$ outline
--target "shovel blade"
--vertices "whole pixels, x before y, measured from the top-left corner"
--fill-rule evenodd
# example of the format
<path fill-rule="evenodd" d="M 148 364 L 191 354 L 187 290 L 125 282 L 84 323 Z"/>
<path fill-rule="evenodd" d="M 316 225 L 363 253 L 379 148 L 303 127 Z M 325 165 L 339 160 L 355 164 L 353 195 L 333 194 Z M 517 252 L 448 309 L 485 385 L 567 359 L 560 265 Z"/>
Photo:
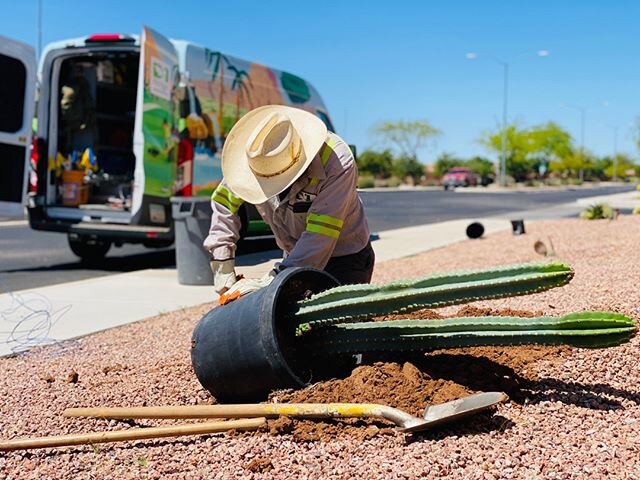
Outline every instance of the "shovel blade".
<path fill-rule="evenodd" d="M 501 392 L 482 392 L 441 404 L 428 406 L 425 410 L 423 418 L 424 420 L 409 427 L 401 429 L 404 432 L 414 432 L 423 430 L 438 426 L 455 421 L 482 411 L 494 406 L 508 399 L 507 395 Z"/>

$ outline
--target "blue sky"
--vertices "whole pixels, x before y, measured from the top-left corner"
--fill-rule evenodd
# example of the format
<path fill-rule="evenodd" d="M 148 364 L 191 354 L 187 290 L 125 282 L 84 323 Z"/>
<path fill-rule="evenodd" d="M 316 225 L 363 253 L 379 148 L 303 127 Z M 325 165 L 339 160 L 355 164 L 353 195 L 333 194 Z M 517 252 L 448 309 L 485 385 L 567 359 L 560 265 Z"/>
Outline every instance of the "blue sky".
<path fill-rule="evenodd" d="M 223 52 L 295 73 L 312 82 L 325 100 L 339 134 L 361 149 L 380 146 L 369 130 L 377 121 L 425 118 L 444 132 L 435 147 L 420 152 L 420 159 L 427 164 L 444 151 L 466 156 L 477 154 L 492 156 L 476 142 L 482 132 L 496 127 L 502 119 L 502 67 L 489 58 L 494 56 L 510 62 L 509 118 L 529 125 L 552 120 L 560 123 L 580 142 L 580 112 L 566 104 L 586 106 L 585 147 L 599 154 L 611 154 L 614 148 L 614 126 L 618 127 L 618 150 L 637 156 L 631 137 L 631 122 L 640 112 L 640 47 L 637 32 L 640 2 L 628 0 L 484 1 L 332 1 L 322 2 L 292 1 L 207 1 L 117 0 L 107 1 L 43 0 L 43 43 L 98 32 L 138 33 L 144 23 L 170 37 L 190 40 Z M 4 3 L 0 24 L 0 34 L 35 45 L 37 0 Z M 547 58 L 537 57 L 536 52 L 543 49 L 551 52 Z M 471 50 L 479 56 L 472 62 L 464 57 Z"/>

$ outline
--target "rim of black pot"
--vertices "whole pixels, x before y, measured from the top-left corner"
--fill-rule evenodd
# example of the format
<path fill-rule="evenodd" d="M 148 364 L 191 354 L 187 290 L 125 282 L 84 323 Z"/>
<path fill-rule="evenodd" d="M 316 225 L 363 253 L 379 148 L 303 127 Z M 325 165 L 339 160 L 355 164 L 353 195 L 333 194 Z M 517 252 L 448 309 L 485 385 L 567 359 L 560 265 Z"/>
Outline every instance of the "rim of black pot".
<path fill-rule="evenodd" d="M 326 272 L 312 268 L 302 267 L 284 270 L 280 275 L 286 275 L 286 279 L 282 280 L 275 293 L 276 297 L 272 303 L 271 318 L 276 350 L 280 351 L 285 363 L 284 367 L 292 377 L 296 379 L 301 385 L 307 385 L 313 378 L 313 369 L 310 361 L 312 356 L 305 352 L 300 352 L 295 345 L 295 331 L 297 326 L 292 317 L 298 309 L 297 302 L 309 297 L 313 294 L 341 285 L 336 278 Z"/>

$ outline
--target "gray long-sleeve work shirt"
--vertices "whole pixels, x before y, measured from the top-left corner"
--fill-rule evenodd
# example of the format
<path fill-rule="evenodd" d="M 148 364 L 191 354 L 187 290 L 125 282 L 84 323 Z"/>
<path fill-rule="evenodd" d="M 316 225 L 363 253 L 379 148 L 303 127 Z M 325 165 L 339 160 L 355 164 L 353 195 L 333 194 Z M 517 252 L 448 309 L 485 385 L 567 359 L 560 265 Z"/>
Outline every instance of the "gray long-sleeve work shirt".
<path fill-rule="evenodd" d="M 325 143 L 301 177 L 294 182 L 286 196 L 278 195 L 255 207 L 274 233 L 277 244 L 286 253 L 282 263 L 282 267 L 306 266 L 324 269 L 329 259 L 359 252 L 368 244 L 370 234 L 362 203 L 357 192 L 357 167 L 349 146 L 337 135 L 329 133 Z M 209 234 L 204 243 L 205 248 L 211 252 L 213 260 L 222 260 L 234 257 L 241 224 L 238 211 L 243 202 L 231 192 L 223 180 L 212 196 L 212 220 Z"/>

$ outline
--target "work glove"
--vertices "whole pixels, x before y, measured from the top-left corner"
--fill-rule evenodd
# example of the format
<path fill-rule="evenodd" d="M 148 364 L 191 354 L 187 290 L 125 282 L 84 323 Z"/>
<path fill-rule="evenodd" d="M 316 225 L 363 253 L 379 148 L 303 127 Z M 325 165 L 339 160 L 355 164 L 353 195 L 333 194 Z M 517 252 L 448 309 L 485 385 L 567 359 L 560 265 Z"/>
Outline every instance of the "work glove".
<path fill-rule="evenodd" d="M 244 295 L 252 292 L 267 286 L 272 282 L 274 277 L 269 273 L 258 279 L 243 278 L 234 283 L 232 287 L 228 290 L 227 294 L 232 294 L 237 291 L 240 295 Z"/>
<path fill-rule="evenodd" d="M 235 270 L 235 259 L 222 260 L 211 260 L 210 265 L 213 273 L 214 285 L 214 289 L 218 294 L 222 294 L 234 285 L 237 280 Z"/>
<path fill-rule="evenodd" d="M 242 278 L 235 282 L 231 288 L 223 293 L 220 297 L 219 304 L 225 304 L 240 297 L 258 290 L 267 286 L 272 282 L 275 276 L 275 272 L 271 271 L 259 279 Z"/>

